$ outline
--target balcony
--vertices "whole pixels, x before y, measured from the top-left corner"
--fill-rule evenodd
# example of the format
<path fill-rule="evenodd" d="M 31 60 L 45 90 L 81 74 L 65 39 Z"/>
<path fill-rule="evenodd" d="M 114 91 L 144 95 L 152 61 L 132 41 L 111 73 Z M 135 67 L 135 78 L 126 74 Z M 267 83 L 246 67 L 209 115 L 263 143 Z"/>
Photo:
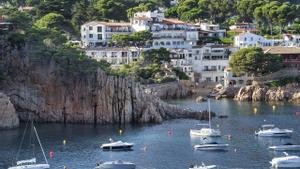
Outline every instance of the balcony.
<path fill-rule="evenodd" d="M 206 68 L 202 70 L 205 71 L 217 71 L 217 69 L 215 68 L 209 68 L 211 69 L 207 68 L 209 69 Z"/>
<path fill-rule="evenodd" d="M 298 59 L 286 59 L 282 62 L 284 63 L 288 63 L 286 64 L 291 63 L 299 63 L 300 65 L 300 58 Z"/>

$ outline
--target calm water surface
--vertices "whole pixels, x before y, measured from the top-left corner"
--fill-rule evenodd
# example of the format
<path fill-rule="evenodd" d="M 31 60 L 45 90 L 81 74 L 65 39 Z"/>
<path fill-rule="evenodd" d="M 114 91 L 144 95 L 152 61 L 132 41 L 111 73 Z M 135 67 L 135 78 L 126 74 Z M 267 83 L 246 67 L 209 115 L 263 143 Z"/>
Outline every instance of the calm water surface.
<path fill-rule="evenodd" d="M 214 118 L 212 122 L 216 128 L 218 125 L 224 135 L 232 135 L 232 140 L 228 140 L 225 136 L 218 140 L 222 142 L 227 142 L 231 145 L 229 151 L 223 152 L 193 151 L 192 145 L 202 142 L 199 138 L 190 138 L 189 129 L 194 127 L 200 121 L 183 119 L 168 121 L 158 125 L 131 126 L 121 127 L 124 130 L 121 136 L 118 131 L 120 127 L 116 126 L 71 125 L 51 124 L 37 124 L 39 134 L 48 157 L 51 150 L 54 151 L 54 158 L 48 158 L 52 169 L 62 168 L 62 165 L 67 165 L 69 169 L 92 169 L 97 162 L 120 159 L 135 162 L 139 169 L 186 169 L 192 164 L 215 164 L 223 168 L 241 168 L 266 169 L 270 167 L 269 162 L 273 157 L 283 155 L 268 150 L 267 146 L 290 142 L 300 144 L 300 118 L 294 112 L 300 112 L 300 105 L 284 104 L 250 103 L 242 102 L 235 102 L 231 100 L 223 100 L 219 101 L 211 100 L 211 109 L 218 114 L 228 115 L 228 119 L 222 119 Z M 6 169 L 10 165 L 12 160 L 16 155 L 17 149 L 25 124 L 22 124 L 20 129 L 5 131 L 0 131 L 0 168 Z M 260 127 L 263 123 L 272 123 L 282 128 L 293 128 L 295 132 L 292 138 L 258 138 L 254 136 L 254 131 Z M 121 140 L 135 143 L 134 151 L 122 152 L 102 152 L 99 147 L 103 143 L 107 142 L 110 137 L 116 140 Z M 187 108 L 198 109 L 207 109 L 207 103 L 196 103 L 191 100 L 179 100 L 171 102 Z M 26 151 L 28 147 L 28 138 L 20 155 L 21 160 L 32 154 L 32 152 Z M 41 150 L 37 150 L 38 159 L 42 160 Z M 63 139 L 67 139 L 67 145 L 63 145 Z M 258 108 L 257 114 L 253 112 L 254 107 Z M 300 153 L 294 152 L 292 154 L 300 155 Z M 276 104 L 276 109 L 271 108 Z"/>

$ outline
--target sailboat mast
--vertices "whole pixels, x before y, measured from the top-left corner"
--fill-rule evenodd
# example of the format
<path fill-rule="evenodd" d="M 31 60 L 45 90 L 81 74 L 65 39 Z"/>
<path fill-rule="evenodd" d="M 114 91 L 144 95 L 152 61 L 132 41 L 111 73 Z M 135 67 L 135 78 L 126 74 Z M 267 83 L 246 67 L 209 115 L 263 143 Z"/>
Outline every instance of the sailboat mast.
<path fill-rule="evenodd" d="M 34 128 L 35 133 L 39 144 L 41 148 L 43 155 L 47 164 L 48 164 L 48 162 L 43 148 L 38 134 L 36 129 L 35 126 L 33 126 Z"/>
<path fill-rule="evenodd" d="M 210 104 L 210 99 L 208 99 L 208 105 L 209 119 L 209 128 L 211 128 L 211 117 Z"/>

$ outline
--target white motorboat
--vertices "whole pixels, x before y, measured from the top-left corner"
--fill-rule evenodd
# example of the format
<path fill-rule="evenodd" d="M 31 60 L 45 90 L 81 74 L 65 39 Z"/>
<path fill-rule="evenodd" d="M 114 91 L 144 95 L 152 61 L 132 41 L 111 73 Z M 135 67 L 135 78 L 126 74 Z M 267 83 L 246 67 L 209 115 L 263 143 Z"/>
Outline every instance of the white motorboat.
<path fill-rule="evenodd" d="M 110 161 L 98 164 L 97 165 L 95 168 L 96 169 L 135 169 L 136 167 L 137 166 L 133 163 L 125 161 L 118 160 L 116 161 Z"/>
<path fill-rule="evenodd" d="M 275 151 L 300 151 L 300 145 L 295 145 L 290 143 L 286 143 L 288 144 L 274 146 L 270 146 L 269 149 L 271 149 Z"/>
<path fill-rule="evenodd" d="M 280 129 L 276 127 L 275 126 L 275 125 L 270 124 L 268 125 L 263 125 L 261 130 L 255 132 L 255 135 L 263 137 L 287 137 L 291 136 L 291 135 L 293 132 L 293 130 L 287 129 Z"/>
<path fill-rule="evenodd" d="M 109 140 L 112 142 L 104 144 L 101 145 L 101 149 L 105 150 L 109 150 L 113 151 L 114 150 L 131 150 L 134 145 L 134 143 L 130 143 L 119 141 L 115 141 L 117 142 L 112 141 L 112 139 Z"/>
<path fill-rule="evenodd" d="M 209 119 L 209 123 L 207 124 L 198 124 L 198 126 L 202 125 L 202 126 L 204 125 L 209 127 L 204 127 L 200 129 L 190 129 L 190 135 L 192 136 L 209 137 L 220 137 L 221 135 L 221 131 L 218 129 L 213 129 L 211 125 L 211 118 L 210 105 L 210 101 L 208 98 L 208 105 Z"/>
<path fill-rule="evenodd" d="M 43 154 L 45 161 L 45 163 L 37 163 L 36 159 L 35 157 L 31 159 L 21 160 L 16 162 L 16 166 L 9 167 L 8 169 L 49 169 L 50 167 L 50 165 L 49 165 L 43 148 L 39 137 L 36 129 L 32 121 L 32 125 L 31 130 L 34 130 L 30 133 L 35 133 L 35 135 L 36 137 Z M 25 134 L 26 136 L 26 131 L 28 127 L 28 122 L 27 125 L 26 125 L 22 140 L 20 144 L 22 146 L 24 140 Z M 16 160 L 17 158 L 18 160 L 18 155 L 20 152 L 21 147 L 20 148 L 18 151 Z M 32 143 L 30 144 L 34 146 L 35 145 Z M 32 148 L 35 149 L 34 147 Z"/>
<path fill-rule="evenodd" d="M 271 164 L 273 168 L 300 168 L 300 157 L 298 156 L 291 156 L 286 153 L 284 154 L 287 156 L 281 157 L 277 157 L 272 159 L 272 161 L 270 161 L 270 165 Z"/>
<path fill-rule="evenodd" d="M 216 169 L 217 166 L 216 165 L 212 165 L 206 166 L 206 165 L 202 163 L 202 165 L 201 166 L 193 165 L 188 168 L 191 169 Z"/>
<path fill-rule="evenodd" d="M 227 149 L 229 146 L 229 144 L 220 143 L 214 142 L 209 142 L 207 143 L 206 143 L 194 145 L 194 149 L 199 150 L 227 150 Z"/>

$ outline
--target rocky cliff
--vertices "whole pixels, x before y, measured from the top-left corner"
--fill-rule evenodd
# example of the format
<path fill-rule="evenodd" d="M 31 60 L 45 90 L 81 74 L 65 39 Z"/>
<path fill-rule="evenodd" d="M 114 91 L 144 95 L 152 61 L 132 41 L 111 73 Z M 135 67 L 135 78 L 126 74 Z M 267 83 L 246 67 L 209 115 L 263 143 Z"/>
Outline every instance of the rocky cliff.
<path fill-rule="evenodd" d="M 19 119 L 15 109 L 13 105 L 10 101 L 10 100 L 5 94 L 1 93 L 0 94 L 0 129 L 12 128 L 20 126 L 19 125 Z"/>
<path fill-rule="evenodd" d="M 161 122 L 166 119 L 179 118 L 196 118 L 203 119 L 208 117 L 206 115 L 188 110 L 184 110 L 176 106 L 165 103 L 158 98 L 144 92 L 140 85 L 129 79 L 113 76 L 109 76 L 104 72 L 99 70 L 95 73 L 88 75 L 75 75 L 70 72 L 64 71 L 56 61 L 50 57 L 45 57 L 41 60 L 35 61 L 34 58 L 28 58 L 25 50 L 21 51 L 15 51 L 8 53 L 1 53 L 2 67 L 5 71 L 5 78 L 0 82 L 1 91 L 7 94 L 10 98 L 16 109 L 21 120 L 25 120 L 29 117 L 28 113 L 33 113 L 36 120 L 43 122 L 85 123 L 95 123 L 99 124 L 112 123 L 120 124 L 127 123 L 136 123 Z"/>
<path fill-rule="evenodd" d="M 242 101 L 282 101 L 299 102 L 300 100 L 300 96 L 299 98 L 300 93 L 300 89 L 298 85 L 282 87 L 271 88 L 266 86 L 254 85 L 250 85 L 252 86 L 247 86 L 241 87 L 237 94 L 233 97 L 237 100 Z"/>
<path fill-rule="evenodd" d="M 234 98 L 235 100 L 242 101 L 269 101 L 267 102 L 276 101 L 287 101 L 296 103 L 300 103 L 300 88 L 299 84 L 291 84 L 287 85 L 284 87 L 269 87 L 265 85 L 260 85 L 257 84 L 253 85 L 243 86 L 239 88 L 235 87 L 219 88 L 214 89 L 213 92 L 216 98 L 216 99 L 225 98 Z"/>

